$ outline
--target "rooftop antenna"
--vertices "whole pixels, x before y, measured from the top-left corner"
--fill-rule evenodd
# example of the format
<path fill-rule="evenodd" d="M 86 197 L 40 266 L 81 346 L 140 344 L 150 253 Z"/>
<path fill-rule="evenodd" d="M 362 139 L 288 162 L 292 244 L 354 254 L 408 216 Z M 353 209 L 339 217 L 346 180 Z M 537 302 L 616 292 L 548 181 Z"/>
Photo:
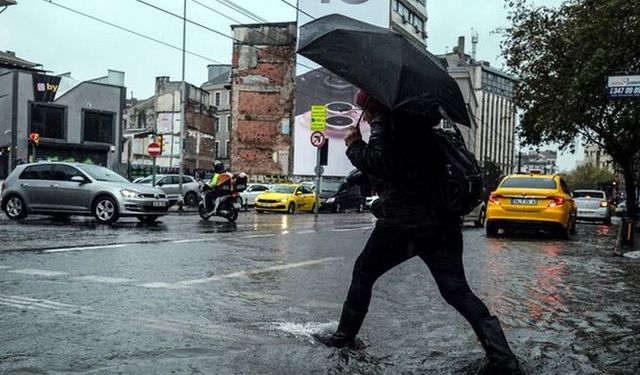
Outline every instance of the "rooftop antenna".
<path fill-rule="evenodd" d="M 477 46 L 479 38 L 479 35 L 476 29 L 474 28 L 471 29 L 472 35 L 471 34 L 472 50 L 472 59 L 475 60 L 476 60 L 476 56 Z"/>

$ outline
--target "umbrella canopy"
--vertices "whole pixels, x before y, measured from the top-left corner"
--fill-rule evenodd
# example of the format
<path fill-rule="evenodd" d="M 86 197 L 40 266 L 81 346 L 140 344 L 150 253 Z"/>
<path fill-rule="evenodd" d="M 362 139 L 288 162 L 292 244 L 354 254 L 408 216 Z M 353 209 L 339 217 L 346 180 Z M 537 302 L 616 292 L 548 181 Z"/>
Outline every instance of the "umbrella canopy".
<path fill-rule="evenodd" d="M 419 48 L 397 32 L 365 23 L 339 14 L 333 14 L 315 20 L 304 25 L 300 29 L 298 53 L 328 69 L 366 92 L 390 109 L 421 114 L 429 114 L 441 107 L 452 121 L 468 126 L 470 123 L 465 103 L 459 88 L 455 81 L 447 72 L 436 57 L 424 49 Z"/>

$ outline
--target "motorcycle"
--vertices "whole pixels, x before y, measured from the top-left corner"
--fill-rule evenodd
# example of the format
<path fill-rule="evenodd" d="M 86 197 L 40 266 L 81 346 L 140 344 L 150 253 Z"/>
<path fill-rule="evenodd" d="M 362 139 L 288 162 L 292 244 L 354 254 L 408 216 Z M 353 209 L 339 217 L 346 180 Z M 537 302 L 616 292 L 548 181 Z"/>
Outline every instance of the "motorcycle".
<path fill-rule="evenodd" d="M 198 208 L 198 212 L 201 218 L 205 221 L 214 216 L 223 217 L 232 223 L 236 221 L 241 207 L 241 201 L 238 193 L 234 188 L 223 190 L 223 195 L 219 196 L 215 200 L 207 199 L 207 194 L 214 194 L 213 190 L 209 185 L 202 181 L 199 181 L 200 201 Z"/>

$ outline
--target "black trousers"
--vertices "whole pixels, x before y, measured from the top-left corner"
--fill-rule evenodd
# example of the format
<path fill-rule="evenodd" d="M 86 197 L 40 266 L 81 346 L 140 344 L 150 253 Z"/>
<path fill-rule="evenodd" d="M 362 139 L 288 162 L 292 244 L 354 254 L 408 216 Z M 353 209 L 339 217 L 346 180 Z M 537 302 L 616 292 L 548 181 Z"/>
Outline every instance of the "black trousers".
<path fill-rule="evenodd" d="M 366 314 L 370 303 L 373 285 L 379 277 L 394 267 L 415 256 L 419 256 L 429 269 L 445 301 L 456 309 L 469 322 L 477 334 L 478 323 L 491 315 L 485 304 L 470 290 L 465 276 L 462 259 L 463 246 L 461 229 L 459 225 L 443 226 L 415 229 L 399 229 L 377 225 L 373 231 L 364 249 L 356 261 L 353 272 L 351 285 L 347 297 L 346 304 L 350 309 Z"/>

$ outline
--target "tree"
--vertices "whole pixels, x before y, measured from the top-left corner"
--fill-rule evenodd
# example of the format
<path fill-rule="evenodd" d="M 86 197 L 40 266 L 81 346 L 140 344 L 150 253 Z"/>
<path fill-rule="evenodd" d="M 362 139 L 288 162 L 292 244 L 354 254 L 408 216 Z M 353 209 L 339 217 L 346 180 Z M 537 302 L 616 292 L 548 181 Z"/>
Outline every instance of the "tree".
<path fill-rule="evenodd" d="M 613 73 L 640 71 L 640 7 L 638 1 L 620 0 L 568 0 L 557 8 L 533 6 L 525 0 L 506 0 L 511 26 L 503 30 L 502 51 L 510 70 L 519 80 L 514 101 L 522 110 L 520 134 L 525 144 L 534 145 L 549 142 L 560 143 L 562 147 L 572 147 L 572 142 L 578 134 L 588 141 L 600 145 L 611 157 L 623 173 L 628 201 L 636 202 L 634 157 L 640 149 L 640 101 L 629 99 L 609 100 L 606 94 L 607 77 Z M 636 205 L 630 205 L 629 215 L 636 215 Z"/>
<path fill-rule="evenodd" d="M 589 189 L 606 190 L 610 193 L 611 188 L 616 180 L 616 175 L 607 169 L 598 167 L 591 164 L 586 164 L 578 167 L 564 176 L 567 183 L 571 189 Z"/>
<path fill-rule="evenodd" d="M 504 175 L 498 164 L 494 162 L 487 158 L 482 164 L 483 186 L 483 194 L 482 199 L 486 201 L 490 193 L 496 189 L 501 179 Z"/>

